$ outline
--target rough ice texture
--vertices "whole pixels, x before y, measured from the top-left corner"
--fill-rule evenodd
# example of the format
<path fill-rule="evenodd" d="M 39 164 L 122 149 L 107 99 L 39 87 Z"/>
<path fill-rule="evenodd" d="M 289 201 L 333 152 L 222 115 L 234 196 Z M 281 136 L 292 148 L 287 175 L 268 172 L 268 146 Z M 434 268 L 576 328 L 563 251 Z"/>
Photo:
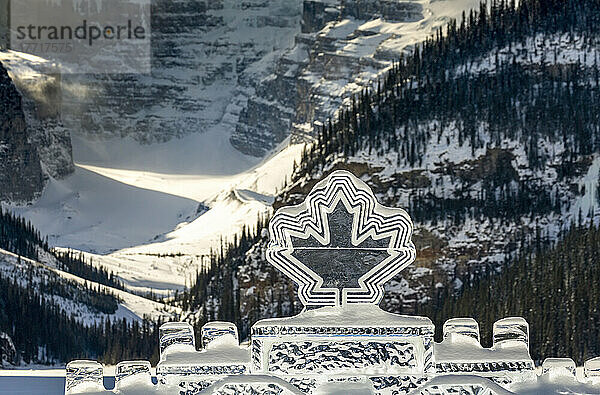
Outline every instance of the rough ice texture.
<path fill-rule="evenodd" d="M 341 374 L 353 370 L 367 372 L 371 370 L 392 372 L 408 368 L 415 368 L 417 364 L 414 345 L 406 342 L 348 341 L 331 342 L 306 341 L 297 343 L 289 342 L 274 344 L 269 354 L 269 372 L 276 374 L 297 374 L 308 373 Z"/>
<path fill-rule="evenodd" d="M 528 348 L 524 345 L 516 347 L 506 348 L 483 348 L 477 340 L 469 336 L 456 334 L 446 338 L 440 343 L 436 343 L 434 347 L 436 363 L 454 362 L 531 362 L 533 368 L 533 362 L 530 357 Z"/>
<path fill-rule="evenodd" d="M 238 342 L 239 336 L 235 324 L 228 322 L 222 322 L 216 321 L 214 322 L 210 322 L 206 324 L 202 327 L 201 334 L 202 347 L 206 348 L 212 341 L 225 335 L 229 335 L 233 336 L 236 342 Z"/>
<path fill-rule="evenodd" d="M 510 395 L 514 394 L 488 379 L 476 376 L 469 376 L 463 375 L 459 376 L 451 375 L 447 375 L 434 378 L 426 384 L 410 393 L 412 395 L 449 395 L 453 394 L 470 395 Z"/>
<path fill-rule="evenodd" d="M 369 378 L 377 392 L 386 394 L 391 392 L 393 394 L 405 394 L 421 386 L 429 380 L 428 376 L 418 375 L 409 375 L 405 376 L 374 376 Z"/>
<path fill-rule="evenodd" d="M 336 307 L 327 307 L 305 311 L 293 317 L 283 318 L 267 319 L 257 322 L 253 328 L 253 334 L 255 329 L 274 326 L 281 327 L 345 327 L 350 328 L 371 327 L 375 328 L 388 327 L 409 327 L 419 328 L 420 330 L 433 332 L 434 326 L 431 320 L 425 317 L 407 316 L 390 313 L 384 311 L 378 306 L 370 304 L 363 304 L 361 305 L 351 305 Z"/>
<path fill-rule="evenodd" d="M 287 382 L 275 377 L 259 375 L 239 377 L 228 377 L 216 382 L 203 392 L 206 394 L 240 394 L 263 395 L 299 395 L 304 394 L 299 389 Z"/>

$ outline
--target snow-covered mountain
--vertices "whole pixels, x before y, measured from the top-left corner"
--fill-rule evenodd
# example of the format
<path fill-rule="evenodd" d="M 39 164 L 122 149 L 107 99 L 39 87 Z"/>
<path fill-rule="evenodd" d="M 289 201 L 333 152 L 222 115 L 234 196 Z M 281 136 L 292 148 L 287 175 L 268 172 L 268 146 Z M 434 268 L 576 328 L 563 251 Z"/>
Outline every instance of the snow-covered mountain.
<path fill-rule="evenodd" d="M 397 59 L 451 20 L 460 17 L 461 13 L 479 5 L 479 1 L 468 0 L 438 1 L 423 0 L 415 1 L 382 1 L 378 0 L 356 1 L 317 0 L 304 2 L 302 22 L 302 32 L 296 35 L 294 46 L 290 48 L 278 59 L 273 72 L 245 87 L 248 99 L 242 111 L 231 141 L 234 146 L 245 153 L 260 156 L 276 145 L 291 133 L 295 142 L 309 140 L 325 121 L 333 116 L 343 103 L 347 103 L 351 95 L 374 83 L 381 74 L 390 67 L 393 60 Z"/>
<path fill-rule="evenodd" d="M 21 286 L 27 286 L 60 305 L 64 310 L 66 314 L 74 317 L 81 322 L 87 325 L 104 322 L 107 318 L 140 322 L 145 317 L 155 320 L 169 318 L 181 313 L 178 309 L 129 293 L 125 291 L 89 281 L 58 269 L 58 263 L 49 256 L 44 257 L 48 263 L 32 260 L 4 250 L 0 249 L 0 276 L 5 280 L 14 281 Z M 114 312 L 111 307 L 105 309 L 103 304 L 94 302 L 99 292 L 114 296 L 115 301 Z M 61 283 L 64 288 L 47 286 L 51 282 Z M 60 293 L 55 291 L 61 289 Z"/>
<path fill-rule="evenodd" d="M 284 1 L 263 2 L 158 2 L 154 3 L 153 67 L 152 76 L 88 77 L 63 76 L 62 121 L 71 133 L 76 171 L 65 179 L 51 178 L 40 200 L 28 207 L 11 207 L 32 221 L 48 237 L 51 244 L 96 253 L 93 260 L 119 274 L 131 288 L 168 293 L 181 288 L 204 262 L 206 256 L 240 231 L 244 225 L 254 225 L 259 214 L 271 213 L 270 201 L 279 193 L 299 162 L 303 148 L 297 137 L 317 120 L 323 121 L 353 92 L 372 83 L 382 71 L 390 67 L 392 59 L 433 33 L 435 28 L 478 3 L 470 0 L 401 3 L 397 9 L 386 3 L 373 2 L 363 14 L 352 1 Z M 240 153 L 235 147 L 253 155 L 265 155 L 264 159 Z M 273 121 L 271 128 L 256 123 Z"/>

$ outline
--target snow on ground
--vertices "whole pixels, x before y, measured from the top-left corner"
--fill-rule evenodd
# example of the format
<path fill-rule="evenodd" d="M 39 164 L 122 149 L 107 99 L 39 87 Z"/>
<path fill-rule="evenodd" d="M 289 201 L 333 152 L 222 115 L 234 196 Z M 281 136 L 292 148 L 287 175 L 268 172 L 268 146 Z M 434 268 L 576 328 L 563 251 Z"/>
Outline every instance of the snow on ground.
<path fill-rule="evenodd" d="M 121 171 L 96 167 L 92 169 L 124 183 L 135 183 L 139 187 L 159 190 L 168 190 L 175 194 L 192 199 L 210 209 L 196 218 L 179 223 L 171 232 L 167 232 L 155 241 L 120 250 L 105 256 L 93 255 L 93 259 L 118 274 L 132 289 L 143 290 L 150 288 L 159 294 L 182 288 L 186 281 L 205 261 L 211 250 L 217 249 L 222 241 L 232 240 L 235 235 L 241 232 L 243 226 L 255 224 L 259 216 L 271 212 L 271 202 L 278 189 L 281 189 L 287 177 L 291 174 L 294 161 L 298 161 L 304 145 L 293 145 L 284 148 L 254 168 L 242 173 L 225 177 L 182 176 L 140 172 L 134 174 L 130 171 Z"/>
<path fill-rule="evenodd" d="M 29 207 L 9 207 L 30 220 L 44 234 L 48 234 L 51 245 L 87 251 L 95 262 L 118 274 L 131 289 L 139 291 L 153 290 L 162 295 L 183 287 L 203 264 L 211 249 L 218 249 L 223 240 L 231 239 L 246 225 L 254 225 L 259 215 L 271 211 L 270 203 L 292 172 L 294 161 L 299 162 L 303 145 L 287 145 L 287 141 L 264 161 L 241 154 L 229 144 L 234 122 L 225 114 L 218 113 L 224 116 L 210 128 L 164 143 L 142 145 L 130 138 L 119 138 L 92 140 L 89 131 L 72 132 L 74 157 L 78 166 L 75 173 L 63 180 L 50 180 L 41 199 Z M 363 56 L 365 50 L 377 45 L 377 52 L 389 50 L 396 52 L 421 41 L 451 18 L 458 18 L 463 10 L 478 6 L 479 0 L 421 1 L 424 18 L 417 21 L 390 23 L 377 19 L 362 25 L 358 29 L 381 33 L 374 43 L 366 36 L 352 41 L 340 52 Z M 345 89 L 357 90 L 355 85 L 341 80 L 325 88 L 340 96 Z M 374 69 L 367 73 L 366 80 L 371 80 L 379 71 Z M 341 30 L 356 29 L 352 21 L 346 21 L 349 27 L 339 26 Z M 12 67 L 28 63 L 15 58 Z M 207 110 L 202 116 L 212 117 L 215 113 Z"/>
<path fill-rule="evenodd" d="M 79 277 L 47 265 L 22 257 L 18 257 L 16 254 L 0 249 L 0 271 L 4 276 L 11 277 L 15 274 L 15 269 L 26 271 L 29 267 L 33 267 L 42 270 L 42 273 L 52 272 L 66 280 L 70 280 L 82 285 L 86 284 L 91 287 L 97 288 L 102 291 L 111 293 L 120 299 L 117 310 L 114 314 L 109 316 L 114 319 L 126 319 L 130 321 L 136 320 L 140 321 L 146 316 L 153 319 L 164 318 L 169 318 L 176 314 L 181 314 L 180 309 L 149 300 L 140 296 L 136 295 L 117 289 L 85 280 Z M 53 296 L 53 299 L 59 303 L 69 314 L 73 314 L 86 324 L 91 324 L 104 321 L 108 315 L 101 313 L 92 311 L 86 306 L 58 296 Z"/>
<path fill-rule="evenodd" d="M 151 291 L 166 295 L 175 289 L 181 289 L 203 263 L 212 249 L 218 248 L 222 240 L 230 240 L 241 231 L 244 225 L 254 225 L 259 215 L 269 212 L 273 197 L 291 174 L 294 161 L 299 162 L 303 145 L 288 145 L 287 141 L 265 160 L 250 158 L 233 149 L 228 140 L 229 134 L 218 129 L 206 133 L 193 135 L 163 144 L 143 145 L 128 140 L 90 141 L 75 137 L 74 145 L 77 168 L 75 173 L 63 180 L 51 180 L 40 200 L 31 206 L 10 208 L 32 221 L 36 227 L 49 236 L 50 243 L 55 246 L 82 250 L 88 252 L 95 262 L 118 274 L 132 290 Z"/>

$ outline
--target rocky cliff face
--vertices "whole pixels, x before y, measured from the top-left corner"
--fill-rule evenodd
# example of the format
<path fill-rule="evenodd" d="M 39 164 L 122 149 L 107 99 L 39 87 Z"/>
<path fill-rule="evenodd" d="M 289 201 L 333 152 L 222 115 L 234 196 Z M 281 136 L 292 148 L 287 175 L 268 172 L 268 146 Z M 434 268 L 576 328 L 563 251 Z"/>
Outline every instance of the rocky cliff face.
<path fill-rule="evenodd" d="M 337 109 L 358 91 L 372 84 L 383 71 L 411 45 L 426 36 L 446 19 L 423 7 L 430 2 L 421 3 L 380 0 L 308 0 L 303 3 L 302 32 L 295 36 L 295 45 L 279 58 L 273 73 L 260 80 L 253 79 L 247 89 L 252 94 L 248 96 L 246 107 L 241 111 L 236 130 L 230 141 L 235 147 L 246 154 L 262 156 L 291 134 L 295 141 L 313 137 L 313 131 L 334 114 Z"/>
<path fill-rule="evenodd" d="M 0 63 L 0 200 L 21 201 L 29 201 L 37 197 L 43 189 L 43 179 L 39 156 L 36 146 L 31 143 L 23 109 L 21 97 L 6 70 Z"/>
<path fill-rule="evenodd" d="M 152 74 L 144 76 L 125 75 L 63 76 L 66 93 L 63 105 L 64 122 L 69 129 L 99 138 L 128 136 L 145 143 L 159 142 L 217 127 L 225 132 L 234 131 L 230 141 L 239 151 L 256 156 L 263 156 L 291 134 L 297 139 L 312 136 L 314 127 L 325 121 L 354 93 L 373 82 L 410 44 L 419 41 L 445 20 L 427 7 L 430 1 L 404 2 L 381 0 L 254 0 L 241 2 L 230 0 L 206 1 L 153 1 L 152 18 Z"/>
<path fill-rule="evenodd" d="M 139 76 L 129 75 L 64 76 L 65 85 L 70 86 L 63 107 L 65 122 L 69 128 L 96 137 L 115 137 L 130 136 L 139 141 L 148 143 L 164 141 L 191 133 L 202 132 L 217 125 L 230 125 L 236 122 L 240 108 L 246 105 L 238 91 L 241 78 L 260 79 L 270 69 L 278 52 L 292 45 L 294 34 L 300 30 L 301 3 L 290 0 L 222 0 L 210 1 L 156 0 L 152 7 L 152 75 Z"/>
<path fill-rule="evenodd" d="M 70 133 L 64 126 L 62 120 L 62 101 L 63 93 L 61 76 L 57 69 L 44 59 L 11 51 L 0 51 L 0 60 L 8 71 L 9 75 L 22 99 L 22 107 L 28 129 L 29 140 L 37 149 L 45 177 L 62 178 L 70 174 L 74 171 Z"/>

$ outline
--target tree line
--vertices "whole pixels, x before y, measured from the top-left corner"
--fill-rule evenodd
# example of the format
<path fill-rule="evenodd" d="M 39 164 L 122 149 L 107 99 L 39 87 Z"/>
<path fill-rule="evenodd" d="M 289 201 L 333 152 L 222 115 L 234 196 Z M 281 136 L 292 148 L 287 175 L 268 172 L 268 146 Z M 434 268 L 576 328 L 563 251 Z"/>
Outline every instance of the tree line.
<path fill-rule="evenodd" d="M 107 270 L 100 266 L 98 267 L 94 266 L 92 259 L 87 260 L 83 252 L 76 253 L 72 250 L 62 251 L 49 248 L 48 237 L 42 237 L 40 232 L 34 227 L 32 223 L 19 216 L 4 210 L 0 206 L 0 248 L 21 256 L 37 261 L 40 261 L 40 252 L 44 252 L 56 259 L 60 269 L 87 280 L 115 288 L 120 289 L 125 289 L 122 283 L 113 272 Z"/>
<path fill-rule="evenodd" d="M 462 279 L 465 285 L 458 295 L 447 289 L 439 289 L 429 303 L 418 307 L 418 312 L 433 319 L 438 330 L 437 337 L 441 341 L 441 329 L 445 320 L 455 317 L 473 317 L 479 322 L 483 346 L 491 346 L 492 327 L 494 322 L 502 318 L 513 316 L 522 316 L 528 321 L 530 329 L 530 348 L 533 359 L 539 362 L 548 357 L 569 356 L 580 365 L 588 359 L 600 356 L 600 248 L 600 227 L 593 225 L 584 227 L 575 226 L 555 246 L 548 248 L 538 236 L 531 249 L 513 262 L 507 262 L 500 274 L 488 271 L 479 276 Z"/>

